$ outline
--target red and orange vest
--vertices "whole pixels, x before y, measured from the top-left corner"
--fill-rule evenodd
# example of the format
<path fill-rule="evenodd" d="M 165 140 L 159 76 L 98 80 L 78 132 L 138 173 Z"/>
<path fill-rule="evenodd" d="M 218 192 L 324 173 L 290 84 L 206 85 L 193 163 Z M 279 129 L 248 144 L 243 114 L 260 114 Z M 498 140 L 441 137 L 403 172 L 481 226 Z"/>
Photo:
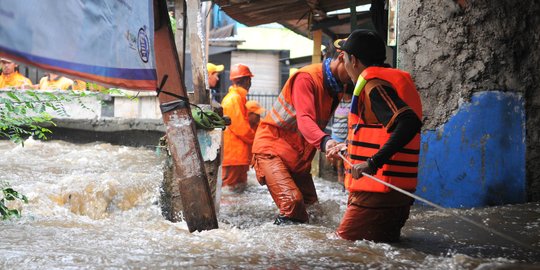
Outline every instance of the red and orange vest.
<path fill-rule="evenodd" d="M 322 64 L 313 64 L 302 68 L 292 75 L 286 83 L 271 110 L 268 111 L 266 116 L 259 124 L 253 146 L 253 154 L 270 154 L 279 156 L 291 172 L 304 172 L 310 168 L 313 157 L 316 151 L 316 147 L 308 143 L 304 138 L 298 129 L 295 109 L 292 100 L 292 89 L 295 77 L 301 73 L 308 73 L 314 81 L 315 86 L 312 90 L 315 98 L 316 123 L 323 131 L 332 115 L 332 102 L 333 98 L 329 95 L 329 90 L 324 88 L 323 77 Z M 310 89 L 301 89 L 307 91 Z"/>
<path fill-rule="evenodd" d="M 353 164 L 364 162 L 378 152 L 381 147 L 388 141 L 391 135 L 382 124 L 368 124 L 362 119 L 363 104 L 363 100 L 367 98 L 362 90 L 368 80 L 375 79 L 383 80 L 389 83 L 396 91 L 399 97 L 422 119 L 422 107 L 420 98 L 413 81 L 408 73 L 396 69 L 377 67 L 369 67 L 363 71 L 358 80 L 354 95 L 358 96 L 360 109 L 358 114 L 350 113 L 348 122 L 349 128 L 347 143 L 348 157 L 349 161 Z M 418 162 L 419 158 L 420 142 L 420 134 L 417 134 L 407 145 L 392 156 L 390 160 L 379 169 L 375 177 L 386 182 L 406 190 L 415 190 L 417 185 Z M 392 189 L 365 176 L 358 179 L 353 179 L 350 173 L 350 167 L 346 165 L 345 186 L 351 192 L 365 191 L 368 192 L 379 192 L 386 193 Z"/>

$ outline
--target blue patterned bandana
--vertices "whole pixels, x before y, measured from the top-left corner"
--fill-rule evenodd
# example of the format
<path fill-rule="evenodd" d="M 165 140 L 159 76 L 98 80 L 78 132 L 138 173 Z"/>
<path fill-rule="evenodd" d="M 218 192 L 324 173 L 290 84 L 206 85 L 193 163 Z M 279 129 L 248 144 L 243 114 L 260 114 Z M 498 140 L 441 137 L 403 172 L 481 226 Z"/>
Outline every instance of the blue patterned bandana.
<path fill-rule="evenodd" d="M 333 93 L 338 93 L 343 92 L 343 88 L 341 84 L 339 84 L 334 76 L 331 71 L 330 66 L 331 58 L 327 58 L 323 63 L 323 71 L 324 77 L 323 75 L 324 82 L 327 86 L 328 85 Z"/>

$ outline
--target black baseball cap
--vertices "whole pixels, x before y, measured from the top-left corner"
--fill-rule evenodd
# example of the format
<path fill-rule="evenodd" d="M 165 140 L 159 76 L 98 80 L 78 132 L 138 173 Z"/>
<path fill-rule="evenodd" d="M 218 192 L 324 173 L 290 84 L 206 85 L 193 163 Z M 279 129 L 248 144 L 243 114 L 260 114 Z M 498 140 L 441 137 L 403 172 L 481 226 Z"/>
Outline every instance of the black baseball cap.
<path fill-rule="evenodd" d="M 364 29 L 356 29 L 345 39 L 339 39 L 334 42 L 334 46 L 339 50 L 342 50 L 353 55 L 359 59 L 367 66 L 383 64 L 386 58 L 386 48 L 385 43 L 378 33 L 372 30 Z"/>

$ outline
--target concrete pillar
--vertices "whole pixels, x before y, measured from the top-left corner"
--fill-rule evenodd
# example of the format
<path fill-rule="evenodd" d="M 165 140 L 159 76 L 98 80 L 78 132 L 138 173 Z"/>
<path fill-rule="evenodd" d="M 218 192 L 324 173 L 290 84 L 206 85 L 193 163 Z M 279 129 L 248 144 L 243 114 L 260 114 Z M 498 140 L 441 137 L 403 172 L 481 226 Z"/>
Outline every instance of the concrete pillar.
<path fill-rule="evenodd" d="M 540 201 L 540 144 L 538 140 L 540 123 L 540 92 L 539 86 L 540 46 L 539 22 L 540 2 L 532 0 L 520 1 L 489 0 L 469 1 L 449 1 L 445 0 L 423 1 L 418 0 L 408 1 L 400 0 L 398 11 L 398 67 L 412 74 L 423 101 L 424 121 L 419 179 L 418 194 L 446 206 L 455 207 L 468 207 Z"/>

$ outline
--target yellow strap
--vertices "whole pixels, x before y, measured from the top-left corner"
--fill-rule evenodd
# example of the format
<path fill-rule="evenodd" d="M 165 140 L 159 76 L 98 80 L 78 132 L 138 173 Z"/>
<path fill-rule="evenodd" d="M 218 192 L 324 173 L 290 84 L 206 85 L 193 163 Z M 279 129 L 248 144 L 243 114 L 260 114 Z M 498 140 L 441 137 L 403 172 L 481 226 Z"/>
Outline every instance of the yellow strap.
<path fill-rule="evenodd" d="M 362 90 L 365 86 L 367 82 L 361 74 L 360 74 L 358 78 L 357 82 L 354 89 L 353 95 L 355 96 L 359 96 Z"/>

